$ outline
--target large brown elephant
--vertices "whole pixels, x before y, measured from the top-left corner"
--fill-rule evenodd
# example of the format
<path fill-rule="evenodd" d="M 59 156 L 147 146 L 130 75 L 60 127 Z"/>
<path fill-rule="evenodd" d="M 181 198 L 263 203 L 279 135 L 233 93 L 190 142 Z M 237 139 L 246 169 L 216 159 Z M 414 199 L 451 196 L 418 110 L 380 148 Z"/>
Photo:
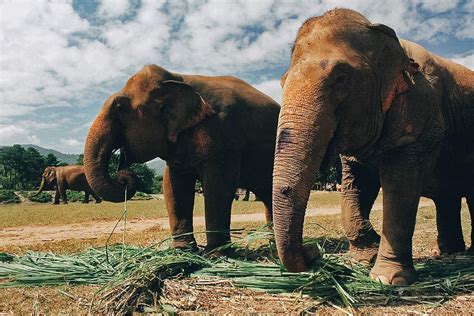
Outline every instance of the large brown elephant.
<path fill-rule="evenodd" d="M 54 204 L 59 204 L 61 198 L 64 204 L 67 204 L 66 190 L 68 189 L 76 191 L 84 191 L 85 194 L 83 203 L 89 203 L 89 195 L 92 195 L 96 201 L 96 203 L 100 203 L 102 199 L 96 195 L 89 185 L 86 179 L 83 166 L 79 165 L 72 165 L 70 166 L 50 167 L 46 167 L 42 175 L 42 179 L 39 190 L 32 196 L 37 196 L 43 191 L 48 188 L 54 188 L 55 191 Z"/>
<path fill-rule="evenodd" d="M 474 171 L 474 73 L 469 69 L 430 53 L 419 45 L 398 39 L 394 31 L 385 25 L 373 24 L 360 14 L 352 10 L 336 9 L 307 20 L 300 29 L 294 44 L 290 67 L 281 80 L 283 91 L 283 103 L 279 118 L 273 180 L 274 230 L 279 255 L 286 268 L 291 271 L 302 271 L 307 269 L 311 260 L 317 257 L 317 251 L 302 246 L 302 232 L 306 205 L 314 177 L 323 162 L 336 152 L 371 166 L 383 189 L 383 229 L 376 262 L 371 271 L 371 277 L 387 284 L 404 284 L 413 282 L 416 278 L 412 255 L 412 238 L 420 195 L 440 195 L 444 160 L 466 173 Z M 347 199 L 344 203 L 361 203 L 356 199 Z M 351 183 L 346 183 L 346 190 L 350 190 Z"/>
<path fill-rule="evenodd" d="M 87 179 L 95 191 L 106 200 L 114 202 L 123 201 L 125 185 L 133 187 L 133 175 L 125 167 L 134 162 L 143 162 L 159 157 L 167 161 L 163 181 L 163 188 L 175 247 L 195 247 L 192 216 L 194 201 L 195 181 L 201 179 L 205 201 L 205 217 L 207 233 L 207 248 L 212 249 L 229 241 L 230 211 L 237 187 L 251 189 L 265 204 L 267 220 L 271 220 L 271 185 L 277 122 L 280 106 L 270 98 L 236 77 L 213 77 L 172 73 L 155 65 L 148 65 L 131 77 L 121 91 L 109 97 L 93 123 L 86 141 L 84 156 Z M 107 172 L 112 151 L 120 148 L 122 153 L 122 165 L 118 180 L 112 180 Z M 130 198 L 134 193 L 131 187 L 128 191 Z"/>

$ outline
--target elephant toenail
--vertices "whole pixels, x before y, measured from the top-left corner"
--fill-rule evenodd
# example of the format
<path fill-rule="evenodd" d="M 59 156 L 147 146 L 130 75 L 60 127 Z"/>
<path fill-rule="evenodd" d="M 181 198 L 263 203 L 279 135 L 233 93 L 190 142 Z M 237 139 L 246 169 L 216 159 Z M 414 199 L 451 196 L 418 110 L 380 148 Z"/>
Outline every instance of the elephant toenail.
<path fill-rule="evenodd" d="M 372 275 L 372 278 L 376 281 L 386 285 L 390 284 L 390 282 L 388 278 L 386 276 L 382 275 Z"/>
<path fill-rule="evenodd" d="M 402 277 L 394 277 L 391 283 L 394 285 L 408 285 L 408 283 L 406 279 Z"/>

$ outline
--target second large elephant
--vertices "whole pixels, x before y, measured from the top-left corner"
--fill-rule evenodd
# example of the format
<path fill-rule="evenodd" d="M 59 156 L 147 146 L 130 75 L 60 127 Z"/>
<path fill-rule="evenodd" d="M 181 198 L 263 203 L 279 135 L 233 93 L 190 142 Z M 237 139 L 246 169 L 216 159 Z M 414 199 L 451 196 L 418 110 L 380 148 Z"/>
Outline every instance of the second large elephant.
<path fill-rule="evenodd" d="M 271 220 L 271 187 L 277 119 L 280 108 L 273 100 L 241 80 L 233 77 L 213 77 L 172 73 L 155 65 L 148 65 L 131 77 L 121 91 L 111 96 L 106 102 L 92 125 L 87 138 L 84 155 L 87 178 L 94 190 L 106 200 L 116 202 L 124 201 L 124 186 L 132 186 L 133 178 L 126 167 L 132 162 L 143 162 L 159 157 L 167 161 L 163 181 L 163 189 L 168 211 L 171 231 L 174 238 L 173 245 L 179 247 L 195 246 L 193 231 L 193 214 L 195 183 L 198 178 L 202 181 L 205 203 L 205 218 L 207 233 L 207 248 L 212 249 L 229 241 L 230 216 L 231 206 L 237 187 L 250 189 L 260 198 L 266 207 L 267 220 Z M 122 147 L 122 166 L 118 181 L 111 180 L 108 170 L 109 161 L 113 151 Z M 132 187 L 128 193 L 130 198 L 134 193 Z"/>
<path fill-rule="evenodd" d="M 275 237 L 279 255 L 287 269 L 291 271 L 306 270 L 315 253 L 311 254 L 302 244 L 302 232 L 306 205 L 315 174 L 324 160 L 335 152 L 358 160 L 372 166 L 383 190 L 383 227 L 377 258 L 370 275 L 384 283 L 399 284 L 412 283 L 416 278 L 412 255 L 412 239 L 420 195 L 441 196 L 444 171 L 457 170 L 451 177 L 473 174 L 474 166 L 474 72 L 462 66 L 432 54 L 417 44 L 399 40 L 393 30 L 385 25 L 373 24 L 360 14 L 352 10 L 336 9 L 307 20 L 300 29 L 295 41 L 289 69 L 282 78 L 283 102 L 279 119 L 273 181 L 274 225 Z M 360 203 L 355 199 L 348 199 L 349 203 Z M 345 188 L 350 193 L 350 182 Z"/>

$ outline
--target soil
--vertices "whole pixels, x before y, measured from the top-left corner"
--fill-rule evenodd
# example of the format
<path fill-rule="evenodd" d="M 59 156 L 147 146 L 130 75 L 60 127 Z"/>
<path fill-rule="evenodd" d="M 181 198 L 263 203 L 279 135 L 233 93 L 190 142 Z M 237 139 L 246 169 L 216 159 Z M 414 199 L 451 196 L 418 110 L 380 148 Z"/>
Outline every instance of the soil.
<path fill-rule="evenodd" d="M 47 226 L 30 226 L 10 227 L 0 228 L 0 247 L 7 246 L 21 246 L 36 243 L 40 241 L 45 242 L 66 240 L 73 239 L 91 239 L 103 237 L 110 234 L 117 221 L 91 221 L 74 224 Z M 127 221 L 127 232 L 140 232 L 154 227 L 163 230 L 169 230 L 168 218 L 164 218 L 144 219 L 131 219 Z M 232 223 L 265 221 L 263 212 L 249 214 L 233 214 L 231 221 Z M 307 210 L 306 215 L 309 217 L 321 215 L 333 215 L 341 213 L 340 208 L 313 208 Z M 193 221 L 195 226 L 204 226 L 205 222 L 204 216 L 194 216 Z M 113 233 L 122 233 L 124 228 L 121 222 Z M 381 210 L 382 204 L 375 204 L 373 210 Z M 422 201 L 419 206 L 429 206 L 431 202 Z"/>

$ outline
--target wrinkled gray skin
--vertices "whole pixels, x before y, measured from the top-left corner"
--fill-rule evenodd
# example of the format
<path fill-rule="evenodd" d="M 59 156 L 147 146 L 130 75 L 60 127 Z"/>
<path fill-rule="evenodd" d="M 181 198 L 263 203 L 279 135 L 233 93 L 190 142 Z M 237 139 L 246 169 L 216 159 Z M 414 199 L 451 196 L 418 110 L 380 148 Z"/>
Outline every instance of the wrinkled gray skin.
<path fill-rule="evenodd" d="M 367 164 L 375 173 L 383 189 L 383 228 L 376 261 L 370 276 L 388 284 L 407 284 L 417 279 L 412 258 L 412 239 L 419 199 L 422 194 L 436 196 L 440 191 L 442 179 L 437 165 L 450 156 L 451 163 L 466 172 L 474 169 L 474 73 L 466 68 L 430 53 L 419 45 L 406 41 L 399 41 L 394 31 L 385 25 L 373 24 L 360 14 L 352 10 L 335 9 L 320 17 L 311 18 L 303 24 L 297 35 L 289 69 L 282 78 L 283 102 L 279 118 L 273 181 L 273 202 L 275 238 L 280 259 L 289 271 L 304 271 L 318 255 L 317 249 L 302 247 L 302 231 L 306 206 L 311 186 L 324 158 L 335 152 Z M 356 194 L 351 194 L 358 182 L 347 178 L 344 185 L 345 196 L 342 208 L 363 209 Z M 419 64 L 419 71 L 410 58 Z"/>

